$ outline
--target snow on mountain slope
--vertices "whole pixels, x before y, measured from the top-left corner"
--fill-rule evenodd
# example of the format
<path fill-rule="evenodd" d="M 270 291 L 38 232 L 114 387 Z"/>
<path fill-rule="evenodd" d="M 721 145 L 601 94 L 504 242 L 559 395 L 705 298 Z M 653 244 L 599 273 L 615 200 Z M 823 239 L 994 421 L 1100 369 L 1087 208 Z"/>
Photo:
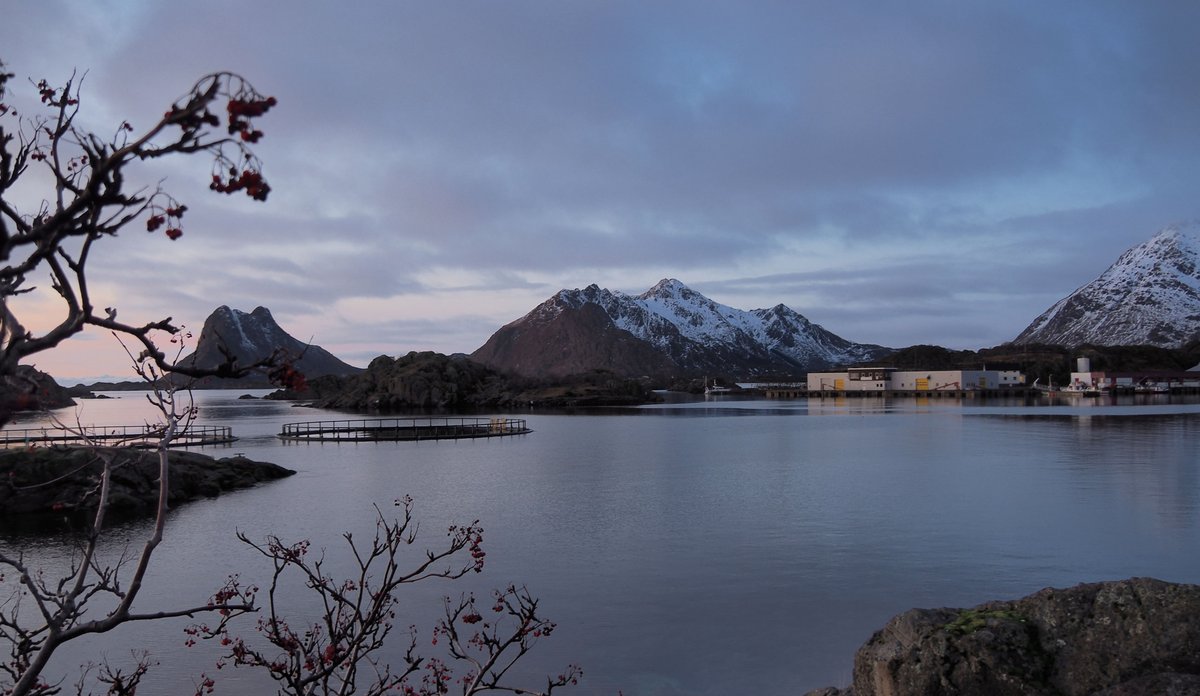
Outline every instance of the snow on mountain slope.
<path fill-rule="evenodd" d="M 600 288 L 594 284 L 582 289 L 562 290 L 520 319 L 505 327 L 475 354 L 482 359 L 499 362 L 499 354 L 511 355 L 521 333 L 546 324 L 569 311 L 576 311 L 590 303 L 601 308 L 616 328 L 649 344 L 669 358 L 681 371 L 753 374 L 777 371 L 815 369 L 835 364 L 872 359 L 890 351 L 879 346 L 856 344 L 836 336 L 783 305 L 768 309 L 745 311 L 715 302 L 674 279 L 664 279 L 641 295 L 633 296 Z"/>
<path fill-rule="evenodd" d="M 1015 343 L 1043 343 L 1073 346 L 1086 343 L 1098 345 L 1133 345 L 1140 344 L 1175 347 L 1200 335 L 1200 225 L 1199 221 L 1166 227 L 1147 241 L 1128 250 L 1100 276 L 1056 303 L 1036 319 L 1015 339 Z"/>

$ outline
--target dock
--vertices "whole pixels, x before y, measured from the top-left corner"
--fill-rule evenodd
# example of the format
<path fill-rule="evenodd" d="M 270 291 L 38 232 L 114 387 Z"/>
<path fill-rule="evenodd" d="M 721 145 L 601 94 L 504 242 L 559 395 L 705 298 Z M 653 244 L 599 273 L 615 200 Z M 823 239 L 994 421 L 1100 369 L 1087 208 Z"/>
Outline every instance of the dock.
<path fill-rule="evenodd" d="M 454 417 L 435 418 L 407 418 L 310 421 L 284 424 L 278 437 L 286 441 L 329 442 L 356 442 L 409 441 L 486 438 L 522 435 L 532 432 L 524 419 L 496 417 L 486 418 Z"/>
<path fill-rule="evenodd" d="M 16 429 L 7 429 L 0 431 L 0 447 L 14 447 L 68 445 L 84 446 L 91 445 L 143 448 L 158 448 L 165 427 L 155 423 L 135 426 L 124 425 L 108 426 L 45 427 Z M 193 424 L 179 431 L 168 445 L 172 448 L 228 444 L 237 440 L 229 426 Z"/>
<path fill-rule="evenodd" d="M 764 385 L 757 388 L 766 399 L 796 399 L 805 398 L 809 395 L 806 384 L 801 383 L 797 384 L 778 384 Z"/>
<path fill-rule="evenodd" d="M 900 389 L 872 390 L 837 390 L 829 389 L 818 391 L 807 392 L 808 398 L 862 398 L 866 397 L 911 398 L 981 399 L 992 398 L 1025 398 L 1035 393 L 1031 390 L 1023 387 L 1004 387 L 993 389 L 959 389 L 955 388 L 910 390 Z"/>

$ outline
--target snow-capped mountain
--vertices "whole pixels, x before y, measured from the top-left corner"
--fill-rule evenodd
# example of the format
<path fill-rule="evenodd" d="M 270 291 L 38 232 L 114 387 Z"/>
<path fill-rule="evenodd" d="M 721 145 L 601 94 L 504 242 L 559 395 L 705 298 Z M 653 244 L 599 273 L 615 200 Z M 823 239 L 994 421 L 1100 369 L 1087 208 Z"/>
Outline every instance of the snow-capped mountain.
<path fill-rule="evenodd" d="M 1166 227 L 1146 242 L 1128 250 L 1103 274 L 1056 303 L 1040 316 L 1015 339 L 1015 343 L 1041 343 L 1074 346 L 1086 343 L 1097 345 L 1151 345 L 1173 348 L 1200 336 L 1200 221 Z"/>
<path fill-rule="evenodd" d="M 239 365 L 248 365 L 270 356 L 279 350 L 294 360 L 292 366 L 310 378 L 332 374 L 340 375 L 353 374 L 362 370 L 342 361 L 321 347 L 304 343 L 293 337 L 279 326 L 267 308 L 258 306 L 250 314 L 225 306 L 215 309 L 205 321 L 193 353 L 181 359 L 180 364 L 216 367 L 225 362 L 227 353 L 233 356 Z"/>
<path fill-rule="evenodd" d="M 625 375 L 714 374 L 746 376 L 817 369 L 836 364 L 874 359 L 891 351 L 881 346 L 852 343 L 835 335 L 781 304 L 769 309 L 741 310 L 717 303 L 674 279 L 665 279 L 643 294 L 632 296 L 591 285 L 583 289 L 562 290 L 523 317 L 503 327 L 471 356 L 486 365 L 530 375 L 562 375 L 603 367 Z"/>

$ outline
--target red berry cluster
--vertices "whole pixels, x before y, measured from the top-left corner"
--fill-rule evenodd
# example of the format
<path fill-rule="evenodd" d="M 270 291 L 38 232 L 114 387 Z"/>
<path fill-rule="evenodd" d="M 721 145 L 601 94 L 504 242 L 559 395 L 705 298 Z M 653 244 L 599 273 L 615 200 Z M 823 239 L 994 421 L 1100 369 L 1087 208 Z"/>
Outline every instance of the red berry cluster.
<path fill-rule="evenodd" d="M 50 87 L 48 81 L 44 79 L 37 83 L 41 101 L 45 104 L 58 107 L 65 106 L 73 106 L 78 104 L 78 100 L 69 96 L 69 94 L 65 89 L 60 90 Z"/>
<path fill-rule="evenodd" d="M 269 369 L 268 376 L 272 383 L 290 391 L 301 392 L 307 390 L 307 384 L 305 375 L 290 364 L 282 364 Z"/>
<path fill-rule="evenodd" d="M 470 525 L 464 526 L 453 525 L 449 528 L 448 535 L 452 537 L 452 543 L 459 548 L 467 548 L 473 561 L 471 569 L 478 573 L 482 571 L 486 554 L 481 547 L 483 529 L 478 524 L 478 519 Z"/>
<path fill-rule="evenodd" d="M 338 654 L 337 646 L 331 643 L 332 644 L 327 645 L 321 656 L 321 660 L 323 664 L 332 664 L 336 661 Z"/>
<path fill-rule="evenodd" d="M 473 539 L 469 551 L 474 563 L 473 570 L 478 573 L 482 571 L 486 554 L 482 549 L 480 545 L 482 541 L 481 535 L 476 535 Z"/>
<path fill-rule="evenodd" d="M 187 210 L 187 206 L 182 205 L 172 207 L 168 207 L 160 213 L 153 214 L 147 220 L 147 232 L 154 232 L 165 224 L 169 224 L 164 233 L 169 239 L 175 240 L 182 236 L 182 230 L 180 226 L 180 219 Z"/>
<path fill-rule="evenodd" d="M 253 200 L 265 201 L 270 191 L 270 187 L 263 178 L 260 172 L 250 169 L 245 169 L 239 173 L 235 167 L 230 167 L 228 171 L 228 179 L 223 179 L 219 174 L 213 174 L 209 189 L 222 193 L 231 194 L 237 191 L 244 190 Z"/>
<path fill-rule="evenodd" d="M 239 134 L 241 139 L 246 142 L 255 143 L 263 136 L 263 132 L 252 128 L 250 119 L 263 115 L 278 102 L 274 97 L 268 97 L 264 99 L 251 99 L 231 98 L 227 105 L 228 119 L 228 124 L 227 128 L 230 135 Z"/>

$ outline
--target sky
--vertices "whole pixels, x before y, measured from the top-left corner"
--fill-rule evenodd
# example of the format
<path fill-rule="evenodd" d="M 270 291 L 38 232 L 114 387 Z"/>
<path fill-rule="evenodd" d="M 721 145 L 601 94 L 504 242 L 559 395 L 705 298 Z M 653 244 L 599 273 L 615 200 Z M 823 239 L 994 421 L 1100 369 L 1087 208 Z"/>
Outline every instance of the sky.
<path fill-rule="evenodd" d="M 363 367 L 376 355 L 422 350 L 466 353 L 561 289 L 596 285 L 635 295 L 670 277 L 719 302 L 743 310 L 785 304 L 847 340 L 899 347 L 922 343 L 977 350 L 1009 341 L 1051 304 L 1102 273 L 1121 253 L 1168 225 L 1200 217 L 1200 41 L 1200 2 L 915 0 L 911 2 L 707 1 L 258 1 L 14 0 L 0 23 L 0 58 L 14 74 L 8 102 L 37 97 L 27 78 L 63 82 L 74 70 L 84 75 L 80 124 L 107 135 L 124 120 L 146 129 L 201 76 L 220 69 L 238 72 L 279 103 L 260 123 L 266 135 L 256 149 L 273 190 L 266 204 L 207 191 L 210 162 L 196 156 L 157 163 L 142 174 L 189 206 L 183 238 L 173 242 L 136 225 L 98 246 L 90 267 L 97 306 L 117 306 L 122 320 L 139 323 L 169 316 L 196 332 L 215 307 L 269 308 L 284 330 Z M 64 383 L 131 374 L 128 358 L 110 335 L 88 331 L 33 361 Z M 27 211 L 48 195 L 32 179 L 17 202 Z M 30 311 L 48 322 L 55 305 L 28 297 Z"/>

